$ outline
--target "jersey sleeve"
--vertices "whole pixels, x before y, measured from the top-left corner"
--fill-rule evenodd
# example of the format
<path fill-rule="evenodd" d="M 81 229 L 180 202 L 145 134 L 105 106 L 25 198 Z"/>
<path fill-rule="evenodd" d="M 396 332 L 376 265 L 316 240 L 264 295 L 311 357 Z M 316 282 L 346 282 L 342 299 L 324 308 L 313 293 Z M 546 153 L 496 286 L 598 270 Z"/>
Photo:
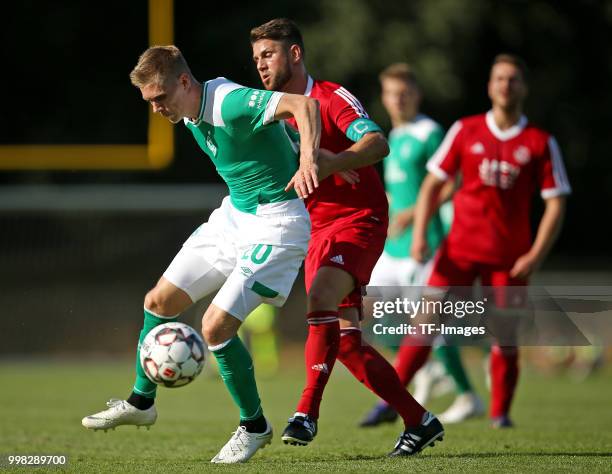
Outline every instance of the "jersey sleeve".
<path fill-rule="evenodd" d="M 329 114 L 332 121 L 349 139 L 355 142 L 362 138 L 366 133 L 375 132 L 382 132 L 382 129 L 373 121 L 369 117 L 365 109 L 356 97 L 343 87 L 339 87 L 331 95 L 329 102 Z"/>
<path fill-rule="evenodd" d="M 279 102 L 284 93 L 253 89 L 244 87 L 240 87 L 231 91 L 220 98 L 222 102 L 219 106 L 219 121 L 218 126 L 223 126 L 230 135 L 241 135 L 255 133 L 270 123 L 275 121 L 274 116 Z"/>
<path fill-rule="evenodd" d="M 447 180 L 454 175 L 459 170 L 460 164 L 460 155 L 462 135 L 463 125 L 461 121 L 457 121 L 452 126 L 447 133 L 440 145 L 427 163 L 427 170 L 442 180 Z"/>
<path fill-rule="evenodd" d="M 554 137 L 550 136 L 547 141 L 543 156 L 537 163 L 537 177 L 541 192 L 541 197 L 544 199 L 571 194 L 571 188 L 565 168 L 559 146 Z"/>

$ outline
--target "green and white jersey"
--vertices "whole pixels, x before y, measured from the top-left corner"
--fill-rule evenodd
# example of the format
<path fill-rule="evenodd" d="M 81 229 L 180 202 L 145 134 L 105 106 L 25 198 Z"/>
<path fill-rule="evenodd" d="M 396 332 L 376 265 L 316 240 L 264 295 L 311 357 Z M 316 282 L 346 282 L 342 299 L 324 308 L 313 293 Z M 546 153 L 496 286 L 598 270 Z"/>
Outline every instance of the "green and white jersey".
<path fill-rule="evenodd" d="M 239 210 L 247 213 L 256 214 L 258 205 L 279 202 L 297 198 L 295 191 L 285 192 L 284 188 L 294 175 L 298 167 L 298 145 L 290 136 L 285 124 L 274 120 L 274 114 L 283 93 L 252 89 L 242 86 L 223 78 L 218 78 L 204 83 L 202 101 L 198 118 L 194 121 L 184 119 L 185 124 L 192 133 L 200 147 L 211 159 L 220 175 L 228 186 L 232 204 Z"/>
<path fill-rule="evenodd" d="M 399 212 L 415 205 L 420 187 L 427 173 L 426 164 L 441 143 L 444 135 L 441 126 L 428 117 L 420 114 L 415 117 L 412 121 L 395 128 L 390 132 L 389 139 L 390 154 L 384 159 L 384 175 L 385 187 L 389 197 L 389 215 L 391 220 Z M 412 225 L 405 232 L 396 237 L 387 239 L 384 251 L 393 257 L 402 258 L 409 256 L 412 239 Z M 435 251 L 444 236 L 443 227 L 437 212 L 432 218 L 428 227 L 427 238 L 430 250 Z"/>

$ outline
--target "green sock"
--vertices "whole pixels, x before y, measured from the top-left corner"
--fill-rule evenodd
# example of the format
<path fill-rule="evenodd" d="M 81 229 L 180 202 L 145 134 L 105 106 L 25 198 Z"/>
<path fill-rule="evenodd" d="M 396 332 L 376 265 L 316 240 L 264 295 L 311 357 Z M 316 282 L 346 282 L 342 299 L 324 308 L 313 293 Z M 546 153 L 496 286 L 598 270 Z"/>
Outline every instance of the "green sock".
<path fill-rule="evenodd" d="M 454 381 L 459 394 L 474 391 L 469 380 L 462 363 L 460 354 L 457 346 L 439 346 L 434 348 L 434 355 L 444 366 L 447 373 Z"/>
<path fill-rule="evenodd" d="M 134 385 L 133 391 L 138 394 L 150 398 L 155 398 L 156 394 L 157 385 L 149 380 L 146 376 L 140 362 L 140 347 L 146 335 L 154 328 L 162 324 L 176 321 L 178 317 L 160 317 L 150 312 L 145 309 L 143 327 L 140 333 L 136 357 L 136 379 Z"/>
<path fill-rule="evenodd" d="M 218 349 L 213 347 L 211 351 L 216 358 L 221 376 L 234 401 L 238 406 L 240 410 L 240 419 L 246 421 L 255 419 L 262 415 L 263 413 L 254 375 L 253 362 L 249 353 L 239 337 L 235 336 L 227 343 Z"/>

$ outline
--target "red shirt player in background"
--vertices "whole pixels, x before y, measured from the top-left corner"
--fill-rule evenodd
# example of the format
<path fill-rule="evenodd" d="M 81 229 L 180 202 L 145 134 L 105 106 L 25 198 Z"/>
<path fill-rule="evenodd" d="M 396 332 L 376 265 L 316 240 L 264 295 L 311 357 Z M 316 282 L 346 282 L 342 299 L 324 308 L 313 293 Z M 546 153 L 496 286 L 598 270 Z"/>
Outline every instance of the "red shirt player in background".
<path fill-rule="evenodd" d="M 462 185 L 454 196 L 454 219 L 449 235 L 436 256 L 429 286 L 470 286 L 479 277 L 483 286 L 502 287 L 527 285 L 529 276 L 540 266 L 551 248 L 562 226 L 566 197 L 571 191 L 557 142 L 550 134 L 532 125 L 522 113 L 524 100 L 527 94 L 526 67 L 521 59 L 512 55 L 497 55 L 492 65 L 488 87 L 493 109 L 485 114 L 460 119 L 452 126 L 437 152 L 428 163 L 429 173 L 422 185 L 416 207 L 412 249 L 412 257 L 422 262 L 428 254 L 425 230 L 437 196 L 445 181 L 457 173 L 462 175 Z M 491 353 L 492 399 L 490 410 L 493 427 L 510 427 L 509 410 L 518 378 L 518 348 L 494 346 Z M 402 380 L 408 381 L 428 356 L 430 347 L 411 347 L 407 345 L 401 348 L 396 366 Z M 533 243 L 531 238 L 530 217 L 533 195 L 538 189 L 545 203 L 545 209 Z"/>
<path fill-rule="evenodd" d="M 321 150 L 318 160 L 320 184 L 311 194 L 303 192 L 304 184 L 295 182 L 299 197 L 307 197 L 306 203 L 312 222 L 312 234 L 305 265 L 305 279 L 307 294 L 307 316 L 309 330 L 305 348 L 306 384 L 295 414 L 281 436 L 285 443 L 306 445 L 315 437 L 322 394 L 337 357 L 358 380 L 396 409 L 403 419 L 406 427 L 391 455 L 413 455 L 443 436 L 444 432 L 440 422 L 416 402 L 400 382 L 397 374 L 383 356 L 362 340 L 360 326 L 363 287 L 368 283 L 372 270 L 383 250 L 388 224 L 388 203 L 380 177 L 371 165 L 383 159 L 389 150 L 381 130 L 368 116 L 361 104 L 349 91 L 337 84 L 313 79 L 308 75 L 304 63 L 304 46 L 300 31 L 291 20 L 276 19 L 251 30 L 251 41 L 255 63 L 265 89 L 306 95 L 319 100 L 322 124 Z"/>

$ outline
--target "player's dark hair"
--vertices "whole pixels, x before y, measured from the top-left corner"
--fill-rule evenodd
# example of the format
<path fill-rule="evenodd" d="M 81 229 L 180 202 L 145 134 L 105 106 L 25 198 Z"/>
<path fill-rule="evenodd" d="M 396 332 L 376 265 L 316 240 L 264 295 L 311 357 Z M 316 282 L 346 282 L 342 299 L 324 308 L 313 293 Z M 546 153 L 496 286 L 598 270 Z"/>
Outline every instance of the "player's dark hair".
<path fill-rule="evenodd" d="M 379 75 L 379 79 L 381 83 L 385 79 L 395 79 L 400 80 L 414 86 L 418 86 L 417 78 L 414 72 L 410 66 L 406 63 L 393 63 L 385 68 Z"/>
<path fill-rule="evenodd" d="M 299 46 L 302 52 L 302 57 L 305 57 L 305 49 L 302 35 L 296 23 L 289 19 L 285 18 L 276 18 L 252 29 L 250 33 L 250 40 L 252 44 L 259 40 L 266 39 L 285 42 L 289 46 L 295 44 Z"/>
<path fill-rule="evenodd" d="M 508 63 L 513 65 L 518 68 L 521 72 L 524 81 L 528 82 L 529 72 L 526 62 L 520 57 L 518 55 L 506 53 L 502 53 L 495 56 L 491 65 L 491 70 L 496 64 L 503 63 Z"/>

